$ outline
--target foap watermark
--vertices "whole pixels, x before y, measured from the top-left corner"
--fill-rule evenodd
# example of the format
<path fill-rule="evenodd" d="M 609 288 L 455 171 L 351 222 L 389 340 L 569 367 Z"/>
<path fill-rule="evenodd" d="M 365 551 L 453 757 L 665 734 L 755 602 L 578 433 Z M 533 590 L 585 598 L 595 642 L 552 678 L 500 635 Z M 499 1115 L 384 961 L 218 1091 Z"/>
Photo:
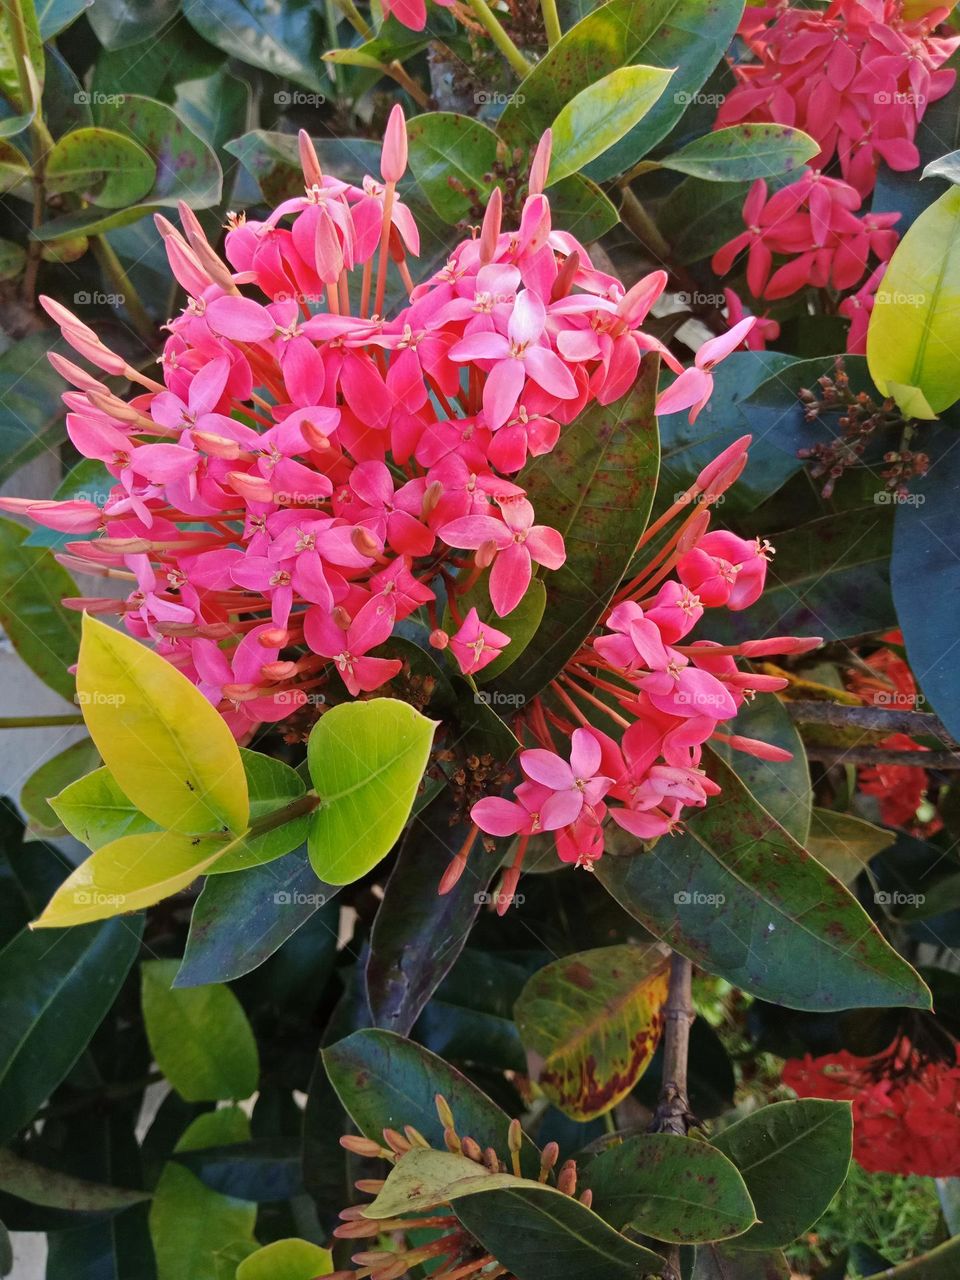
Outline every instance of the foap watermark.
<path fill-rule="evenodd" d="M 878 906 L 893 907 L 913 907 L 922 906 L 926 900 L 926 895 L 917 893 L 906 893 L 896 890 L 894 891 L 879 891 L 874 894 L 874 901 Z"/>
<path fill-rule="evenodd" d="M 288 906 L 311 906 L 319 908 L 326 904 L 327 896 L 317 893 L 307 893 L 299 891 L 277 891 L 271 896 L 275 905 Z"/>
<path fill-rule="evenodd" d="M 874 102 L 879 105 L 900 105 L 925 106 L 927 102 L 927 95 L 906 91 L 885 91 L 881 90 L 873 95 Z"/>
<path fill-rule="evenodd" d="M 514 105 L 522 106 L 526 100 L 526 96 L 520 92 L 508 93 L 493 91 L 479 90 L 474 95 L 474 101 L 477 106 L 494 106 L 503 107 Z"/>
<path fill-rule="evenodd" d="M 725 494 L 711 495 L 705 492 L 699 493 L 691 493 L 687 491 L 676 491 L 673 496 L 673 504 L 696 505 L 701 504 L 711 506 L 718 506 L 723 504 L 725 500 Z"/>
<path fill-rule="evenodd" d="M 875 491 L 873 498 L 875 505 L 913 506 L 918 507 L 924 505 L 926 499 L 924 494 L 908 492 L 903 493 L 886 489 Z"/>
<path fill-rule="evenodd" d="M 74 695 L 74 702 L 80 706 L 110 706 L 117 707 L 123 705 L 126 701 L 126 696 L 120 693 L 95 690 L 77 690 Z"/>
<path fill-rule="evenodd" d="M 79 90 L 73 94 L 73 102 L 78 105 L 93 106 L 107 105 L 112 106 L 123 105 L 126 101 L 126 95 L 119 93 L 106 93 L 95 91 Z"/>
<path fill-rule="evenodd" d="M 287 91 L 281 90 L 272 95 L 275 106 L 288 107 L 292 106 L 299 107 L 319 107 L 324 105 L 327 100 L 324 94 L 318 93 L 311 93 L 300 90 Z"/>
<path fill-rule="evenodd" d="M 672 95 L 674 103 L 685 106 L 700 105 L 715 107 L 721 106 L 726 101 L 726 95 L 722 93 L 711 93 L 678 91 Z"/>
<path fill-rule="evenodd" d="M 525 695 L 494 690 L 487 691 L 481 690 L 474 694 L 474 703 L 494 707 L 521 708 L 526 702 Z"/>
<path fill-rule="evenodd" d="M 708 715 L 714 712 L 727 707 L 729 695 L 724 691 L 715 693 L 698 689 L 693 691 L 678 689 L 673 700 L 679 705 L 690 706 Z"/>
<path fill-rule="evenodd" d="M 910 709 L 915 709 L 924 702 L 922 695 L 915 693 L 903 692 L 896 690 L 881 690 L 872 692 L 872 700 L 875 705 L 890 707 L 904 707 Z"/>
<path fill-rule="evenodd" d="M 693 890 L 688 891 L 679 891 L 674 894 L 673 899 L 676 906 L 704 906 L 719 907 L 725 904 L 726 898 L 723 893 L 704 893 Z"/>
<path fill-rule="evenodd" d="M 125 304 L 125 295 L 121 293 L 82 290 L 77 292 L 73 296 L 73 302 L 75 306 L 121 306 Z"/>
<path fill-rule="evenodd" d="M 71 894 L 75 905 L 85 907 L 89 906 L 106 907 L 114 910 L 123 908 L 126 901 L 126 895 L 114 893 L 105 893 L 92 888 L 78 888 Z"/>
<path fill-rule="evenodd" d="M 875 294 L 875 302 L 882 305 L 892 305 L 914 307 L 926 306 L 927 294 L 920 292 L 915 293 L 896 290 L 890 291 L 881 289 Z"/>
<path fill-rule="evenodd" d="M 502 894 L 496 891 L 479 891 L 474 896 L 474 902 L 479 906 L 490 905 L 498 906 L 502 904 L 508 906 L 512 903 L 519 906 L 523 904 L 525 898 L 524 894 L 515 893 L 511 896 Z"/>
<path fill-rule="evenodd" d="M 675 295 L 677 302 L 684 306 L 701 307 L 722 307 L 726 305 L 726 298 L 722 292 L 710 292 L 694 291 L 692 292 L 680 292 Z"/>

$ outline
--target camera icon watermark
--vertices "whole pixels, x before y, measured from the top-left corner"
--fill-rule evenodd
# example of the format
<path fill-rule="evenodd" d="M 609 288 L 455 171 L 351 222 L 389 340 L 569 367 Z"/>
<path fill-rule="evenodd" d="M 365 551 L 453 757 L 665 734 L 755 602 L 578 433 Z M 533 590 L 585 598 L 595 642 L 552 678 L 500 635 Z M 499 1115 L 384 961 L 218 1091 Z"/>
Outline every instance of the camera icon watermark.
<path fill-rule="evenodd" d="M 473 700 L 475 704 L 482 704 L 487 706 L 514 709 L 524 706 L 527 700 L 525 695 L 494 690 L 488 691 L 481 690 L 474 694 Z"/>
<path fill-rule="evenodd" d="M 677 302 L 684 306 L 723 308 L 726 304 L 726 298 L 722 292 L 712 292 L 695 291 L 691 292 L 680 292 L 675 295 Z"/>
<path fill-rule="evenodd" d="M 98 690 L 77 690 L 74 695 L 74 703 L 82 707 L 87 706 L 110 706 L 117 707 L 123 705 L 127 700 L 125 695 L 120 693 L 110 693 Z"/>
<path fill-rule="evenodd" d="M 479 90 L 474 95 L 474 104 L 480 106 L 494 106 L 505 107 L 512 104 L 522 106 L 526 100 L 526 95 L 519 93 L 506 93 L 498 91 L 489 91 Z"/>
<path fill-rule="evenodd" d="M 80 290 L 73 295 L 73 305 L 78 306 L 123 306 L 126 300 L 124 293 Z"/>
<path fill-rule="evenodd" d="M 875 302 L 882 305 L 893 305 L 911 307 L 926 306 L 927 296 L 924 292 L 908 292 L 900 290 L 889 290 L 879 289 L 875 295 Z"/>
<path fill-rule="evenodd" d="M 480 906 L 490 905 L 497 906 L 502 904 L 508 906 L 512 903 L 519 906 L 525 902 L 525 895 L 516 892 L 512 896 L 504 895 L 498 892 L 480 891 L 474 894 L 474 903 Z"/>
<path fill-rule="evenodd" d="M 282 90 L 273 94 L 273 101 L 276 106 L 287 107 L 293 106 L 318 107 L 323 106 L 327 100 L 324 94 L 318 93 L 311 93 L 299 90 L 286 91 Z"/>
<path fill-rule="evenodd" d="M 885 489 L 874 492 L 873 500 L 876 505 L 912 506 L 919 507 L 924 505 L 926 499 L 924 494 L 908 492 L 904 493 L 897 491 Z"/>
<path fill-rule="evenodd" d="M 701 105 L 715 107 L 722 105 L 726 99 L 726 95 L 721 93 L 705 93 L 701 92 L 693 93 L 678 91 L 673 94 L 673 101 L 678 105 L 686 106 L 695 105 Z"/>
<path fill-rule="evenodd" d="M 73 94 L 73 102 L 77 105 L 91 106 L 98 105 L 116 106 L 125 103 L 127 95 L 116 93 L 106 93 L 95 91 L 79 90 Z"/>
<path fill-rule="evenodd" d="M 874 894 L 874 901 L 878 906 L 893 907 L 913 907 L 922 906 L 926 900 L 926 895 L 917 893 L 907 893 L 896 891 L 879 891 Z"/>
<path fill-rule="evenodd" d="M 324 906 L 327 901 L 326 895 L 317 893 L 306 893 L 298 891 L 277 891 L 271 897 L 275 905 L 284 906 L 310 906 L 318 908 Z"/>
<path fill-rule="evenodd" d="M 927 95 L 906 91 L 887 91 L 881 90 L 873 95 L 874 102 L 879 105 L 900 105 L 925 106 L 927 102 Z"/>
<path fill-rule="evenodd" d="M 721 893 L 704 893 L 697 891 L 684 891 L 676 891 L 672 898 L 676 906 L 702 906 L 719 907 L 725 904 L 727 898 Z"/>

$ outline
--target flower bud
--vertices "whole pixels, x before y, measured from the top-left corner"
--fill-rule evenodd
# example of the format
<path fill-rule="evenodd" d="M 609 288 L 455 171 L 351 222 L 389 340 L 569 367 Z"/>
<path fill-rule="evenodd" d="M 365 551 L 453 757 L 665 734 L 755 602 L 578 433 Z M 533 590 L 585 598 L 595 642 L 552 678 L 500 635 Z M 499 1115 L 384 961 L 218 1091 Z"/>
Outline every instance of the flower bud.
<path fill-rule="evenodd" d="M 385 132 L 381 160 L 381 172 L 385 183 L 397 183 L 402 177 L 407 167 L 408 151 L 406 123 L 402 107 L 396 103 L 390 114 Z"/>
<path fill-rule="evenodd" d="M 446 649 L 449 643 L 449 635 L 445 630 L 438 628 L 430 632 L 429 641 L 430 646 L 436 649 L 441 650 Z"/>

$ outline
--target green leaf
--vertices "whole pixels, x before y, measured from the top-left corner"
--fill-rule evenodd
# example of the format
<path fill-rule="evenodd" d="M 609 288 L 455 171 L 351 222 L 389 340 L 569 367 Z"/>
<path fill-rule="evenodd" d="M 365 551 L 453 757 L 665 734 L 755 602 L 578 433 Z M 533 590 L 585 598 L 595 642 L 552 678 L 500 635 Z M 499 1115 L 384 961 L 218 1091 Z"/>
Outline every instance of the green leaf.
<path fill-rule="evenodd" d="M 0 1004 L 5 1012 L 0 1024 L 0 1142 L 5 1142 L 28 1122 L 71 1070 L 111 1006 L 139 949 L 142 921 L 141 917 L 52 934 L 25 930 L 15 936 L 0 953 Z"/>
<path fill-rule="evenodd" d="M 501 1264 L 520 1280 L 550 1280 L 561 1275 L 583 1280 L 633 1280 L 643 1275 L 662 1275 L 664 1260 L 661 1256 L 629 1241 L 582 1204 L 547 1186 L 523 1184 L 514 1188 L 492 1189 L 455 1201 L 454 1210 L 461 1222 Z"/>
<path fill-rule="evenodd" d="M 338 913 L 334 899 L 338 889 L 317 880 L 304 848 L 269 864 L 226 876 L 209 876 L 195 905 L 182 963 L 174 985 L 188 987 L 232 980 L 258 967 L 319 910 L 332 903 L 331 912 Z"/>
<path fill-rule="evenodd" d="M 79 15 L 92 5 L 93 0 L 40 0 L 35 6 L 40 33 L 44 42 L 49 41 L 73 23 Z"/>
<path fill-rule="evenodd" d="M 258 1250 L 242 1261 L 236 1271 L 236 1280 L 310 1280 L 330 1274 L 334 1268 L 331 1252 L 305 1240 L 293 1238 L 287 1238 L 274 1241 Z"/>
<path fill-rule="evenodd" d="M 31 0 L 21 0 L 17 11 L 5 7 L 4 20 L 0 27 L 0 90 L 18 111 L 31 112 L 38 106 L 44 76 L 45 63 L 42 37 L 38 26 L 36 10 Z M 21 81 L 18 67 L 21 63 L 21 58 L 13 32 L 13 13 L 17 12 L 21 15 L 27 55 L 27 59 L 21 69 L 29 81 L 26 97 L 21 91 Z"/>
<path fill-rule="evenodd" d="M 580 173 L 561 180 L 550 188 L 550 203 L 554 225 L 574 235 L 584 244 L 596 240 L 619 224 L 619 215 L 616 207 L 597 184 Z"/>
<path fill-rule="evenodd" d="M 456 850 L 461 847 L 471 828 L 459 814 L 450 789 L 446 788 L 421 812 L 413 817 L 401 843 L 399 852 L 374 921 L 366 970 L 366 988 L 374 1024 L 407 1036 L 431 996 L 460 955 L 486 893 L 487 886 L 495 868 L 488 864 L 482 873 L 470 862 L 457 884 L 446 894 L 424 893 L 425 885 L 438 885 Z M 483 858 L 482 851 L 474 849 L 474 859 Z M 423 938 L 431 938 L 431 947 L 423 947 Z"/>
<path fill-rule="evenodd" d="M 572 98 L 607 74 L 635 64 L 675 69 L 668 91 L 630 132 L 591 166 L 589 176 L 601 182 L 629 168 L 667 135 L 725 52 L 735 32 L 743 8 L 741 0 L 718 0 L 706 8 L 700 0 L 609 0 L 582 19 L 537 63 L 501 116 L 497 131 L 511 145 L 532 145 Z"/>
<path fill-rule="evenodd" d="M 251 824 L 292 803 L 306 793 L 306 786 L 298 774 L 283 761 L 243 748 L 240 753 L 249 790 Z M 237 849 L 216 862 L 210 869 L 211 874 L 233 872 L 269 862 L 286 854 L 303 844 L 307 837 L 308 816 L 304 814 L 259 835 L 242 838 Z"/>
<path fill-rule="evenodd" d="M 942 177 L 954 184 L 960 183 L 960 151 L 952 151 L 930 162 L 924 167 L 921 176 L 923 180 L 929 177 Z"/>
<path fill-rule="evenodd" d="M 156 1189 L 150 1211 L 150 1228 L 156 1259 L 158 1280 L 213 1280 L 215 1254 L 245 1242 L 256 1248 L 253 1232 L 257 1213 L 256 1204 L 224 1196 L 206 1187 L 190 1172 L 174 1160 L 165 1165 Z M 249 1140 L 249 1122 L 238 1108 L 229 1108 L 203 1114 L 190 1125 L 175 1148 L 179 1152 L 216 1144 Z"/>
<path fill-rule="evenodd" d="M 78 697 L 89 732 L 122 791 L 143 813 L 168 829 L 191 834 L 227 829 L 239 834 L 247 829 L 249 814 L 248 786 L 239 749 L 224 720 L 191 682 L 165 659 L 132 638 L 85 614 L 77 675 Z"/>
<path fill-rule="evenodd" d="M 26 263 L 26 253 L 22 246 L 11 241 L 0 240 L 0 281 L 13 279 L 21 275 Z"/>
<path fill-rule="evenodd" d="M 32 773 L 23 786 L 20 797 L 21 808 L 26 812 L 31 821 L 32 828 L 61 834 L 65 831 L 47 800 L 74 780 L 80 778 L 99 763 L 99 754 L 90 739 L 84 738 L 48 760 Z"/>
<path fill-rule="evenodd" d="M 491 189 L 489 178 L 496 160 L 498 141 L 494 132 L 480 121 L 450 112 L 427 112 L 414 117 L 408 125 L 409 166 L 431 206 L 446 223 L 455 224 L 474 214 L 477 208 L 485 204 Z"/>
<path fill-rule="evenodd" d="M 809 767 L 802 739 L 785 706 L 777 697 L 768 696 L 744 703 L 734 720 L 725 722 L 725 732 L 759 740 L 792 753 L 792 760 L 773 763 L 733 750 L 718 742 L 714 749 L 733 769 L 746 789 L 799 844 L 806 846 L 811 824 L 812 792 Z"/>
<path fill-rule="evenodd" d="M 300 1144 L 297 1138 L 278 1137 L 199 1148 L 178 1154 L 177 1159 L 211 1189 L 238 1199 L 269 1203 L 288 1200 L 303 1193 Z"/>
<path fill-rule="evenodd" d="M 706 134 L 657 162 L 660 166 L 711 182 L 739 182 L 796 172 L 819 151 L 819 145 L 803 131 L 777 124 L 751 123 L 720 129 Z"/>
<path fill-rule="evenodd" d="M 612 848 L 630 856 L 607 856 L 597 865 L 597 877 L 634 918 L 698 964 L 752 994 L 794 1008 L 823 1011 L 892 1005 L 929 1008 L 930 995 L 920 977 L 885 941 L 851 894 L 796 842 L 748 792 L 730 767 L 710 751 L 703 760 L 709 776 L 721 786 L 722 792 L 688 822 L 688 833 L 640 853 L 636 841 L 611 832 Z"/>
<path fill-rule="evenodd" d="M 916 416 L 933 417 L 960 398 L 960 357 L 955 344 L 956 319 L 960 305 L 960 188 L 951 187 L 913 223 L 899 244 L 878 287 L 867 336 L 867 358 L 871 375 L 883 395 L 893 395 L 902 408 Z M 926 413 L 911 391 L 917 389 L 930 409 Z"/>
<path fill-rule="evenodd" d="M 139 144 L 156 166 L 156 179 L 135 205 L 113 211 L 95 207 L 64 215 L 42 225 L 34 233 L 36 238 L 50 243 L 81 234 L 94 235 L 135 222 L 148 214 L 183 201 L 193 208 L 202 209 L 217 204 L 221 198 L 222 170 L 214 151 L 187 127 L 172 108 L 163 102 L 133 94 L 120 94 L 96 103 L 96 123 L 100 128 L 121 134 Z"/>
<path fill-rule="evenodd" d="M 388 1219 L 408 1213 L 419 1213 L 471 1193 L 480 1188 L 489 1189 L 517 1184 L 521 1181 L 510 1174 L 496 1174 L 463 1155 L 444 1150 L 414 1148 L 400 1159 L 388 1175 L 384 1186 L 373 1202 L 364 1207 L 363 1216 L 372 1219 Z"/>
<path fill-rule="evenodd" d="M 317 92 L 319 100 L 314 106 L 322 105 L 324 92 L 329 90 L 330 82 L 317 55 L 327 44 L 323 10 L 309 0 L 286 0 L 280 8 L 268 0 L 219 0 L 215 9 L 203 0 L 184 0 L 183 13 L 193 28 L 212 44 L 243 63 L 260 68 L 276 76 Z"/>
<path fill-rule="evenodd" d="M 263 130 L 253 130 L 227 143 L 224 150 L 238 159 L 244 168 L 257 183 L 267 202 L 272 205 L 303 192 L 303 178 L 298 156 L 297 139 L 291 135 Z M 365 174 L 379 173 L 379 146 L 370 139 L 316 137 L 312 140 L 323 170 L 336 173 L 341 180 L 360 184 Z"/>
<path fill-rule="evenodd" d="M 582 1183 L 593 1191 L 593 1210 L 618 1230 L 630 1229 L 658 1240 L 683 1244 L 724 1239 L 746 1233 L 758 1219 L 746 1183 L 734 1163 L 707 1143 L 668 1133 L 649 1133 L 635 1136 L 600 1153 L 587 1165 Z"/>
<path fill-rule="evenodd" d="M 344 703 L 328 710 L 313 727 L 308 744 L 308 769 L 321 806 L 310 816 L 308 843 L 310 859 L 319 878 L 338 885 L 353 883 L 378 863 L 393 847 L 408 818 L 429 757 L 436 724 L 410 706 L 393 699 L 377 698 L 362 702 Z"/>
<path fill-rule="evenodd" d="M 61 1209 L 91 1213 L 105 1213 L 116 1212 L 149 1199 L 148 1193 L 111 1186 L 79 1178 L 23 1159 L 10 1150 L 0 1149 L 0 1190 L 36 1205 Z"/>
<path fill-rule="evenodd" d="M 847 1177 L 852 1151 L 852 1117 L 849 1103 L 816 1099 L 803 1099 L 769 1104 L 722 1131 L 712 1139 L 714 1147 L 725 1154 L 742 1173 L 760 1220 L 737 1244 L 736 1248 L 765 1249 L 787 1245 L 819 1219 Z"/>
<path fill-rule="evenodd" d="M 651 109 L 661 97 L 672 76 L 672 70 L 646 66 L 625 66 L 617 69 L 588 85 L 563 106 L 552 125 L 552 156 L 547 185 L 578 172 L 624 137 Z"/>
<path fill-rule="evenodd" d="M 451 1103 L 460 1136 L 471 1136 L 484 1149 L 490 1145 L 499 1150 L 505 1146 L 510 1117 L 463 1074 L 423 1047 L 386 1030 L 363 1029 L 322 1050 L 322 1058 L 329 1078 L 341 1102 L 363 1135 L 381 1141 L 383 1128 L 412 1124 L 434 1148 L 444 1147 L 443 1128 L 436 1111 L 435 1096 L 440 1093 Z M 524 1134 L 521 1156 L 523 1173 L 535 1177 L 539 1171 L 539 1151 Z"/>
<path fill-rule="evenodd" d="M 607 1112 L 631 1092 L 654 1055 L 662 1026 L 661 1009 L 667 993 L 668 975 L 664 950 L 656 945 L 642 948 L 628 944 L 600 948 L 564 957 L 539 970 L 528 981 L 514 1008 L 514 1015 L 524 1047 L 542 1061 L 536 1081 L 550 1100 L 570 1117 L 583 1123 Z"/>
<path fill-rule="evenodd" d="M 60 602 L 63 597 L 73 595 L 77 589 L 73 580 L 46 549 L 24 546 L 28 530 L 14 522 L 0 517 L 0 623 L 20 657 L 44 683 L 70 701 L 74 697 L 74 680 L 68 669 L 76 660 L 80 637 L 80 619 L 76 613 L 64 608 Z"/>
<path fill-rule="evenodd" d="M 158 825 L 144 815 L 123 793 L 107 767 L 101 767 L 65 787 L 60 793 L 50 798 L 50 806 L 68 832 L 92 850 L 96 850 L 124 836 L 160 831 Z"/>
<path fill-rule="evenodd" d="M 0 193 L 14 192 L 24 198 L 32 198 L 31 166 L 29 161 L 22 151 L 10 142 L 0 139 Z"/>
<path fill-rule="evenodd" d="M 45 180 L 50 193 L 80 192 L 85 199 L 106 208 L 120 208 L 133 203 L 145 195 L 153 186 L 156 175 L 156 165 L 146 151 L 132 138 L 108 129 L 89 127 L 75 129 L 58 140 L 47 158 Z"/>
<path fill-rule="evenodd" d="M 731 1246 L 708 1245 L 698 1246 L 692 1280 L 790 1280 L 794 1274 L 783 1253 L 778 1250 L 760 1255 L 754 1252 L 742 1252 Z"/>
<path fill-rule="evenodd" d="M 876 855 L 892 844 L 896 838 L 895 832 L 875 825 L 853 815 L 814 807 L 809 836 L 806 842 L 807 850 L 844 884 L 850 885 Z"/>
<path fill-rule="evenodd" d="M 496 685 L 503 691 L 529 697 L 541 691 L 581 645 L 607 607 L 635 553 L 637 543 L 646 526 L 656 482 L 659 459 L 659 446 L 654 408 L 658 372 L 656 359 L 647 357 L 632 391 L 610 406 L 592 405 L 563 431 L 557 447 L 549 454 L 533 460 L 520 479 L 540 521 L 560 531 L 565 540 L 567 559 L 562 567 L 546 577 L 547 605 L 543 620 L 525 653 L 521 669 L 508 670 Z"/>
<path fill-rule="evenodd" d="M 163 831 L 125 836 L 100 847 L 69 875 L 54 895 L 33 927 L 44 929 L 78 925 L 145 908 L 187 887 L 229 848 L 220 836 L 196 836 Z"/>
<path fill-rule="evenodd" d="M 242 1006 L 228 986 L 218 985 L 185 989 L 172 987 L 179 966 L 176 960 L 153 960 L 142 964 L 142 1003 L 144 1020 L 152 1054 L 160 1069 L 180 1095 L 188 1101 L 198 1101 L 245 1098 L 255 1091 L 260 1070 L 256 1043 Z"/>
<path fill-rule="evenodd" d="M 109 50 L 138 43 L 159 32 L 174 15 L 177 8 L 177 0 L 96 0 L 89 15 L 89 20 L 100 43 Z"/>
<path fill-rule="evenodd" d="M 30 335 L 13 344 L 0 356 L 0 481 L 6 480 L 32 458 L 55 448 L 65 439 L 65 410 L 61 400 L 63 381 L 47 360 L 49 351 L 65 352 L 70 349 L 54 331 L 47 329 Z"/>

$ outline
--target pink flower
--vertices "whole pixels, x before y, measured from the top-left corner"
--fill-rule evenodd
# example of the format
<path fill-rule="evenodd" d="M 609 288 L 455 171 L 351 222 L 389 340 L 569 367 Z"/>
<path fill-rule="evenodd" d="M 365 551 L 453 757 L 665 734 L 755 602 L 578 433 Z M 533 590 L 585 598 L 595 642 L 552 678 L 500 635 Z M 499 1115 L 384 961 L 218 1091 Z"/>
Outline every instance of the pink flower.
<path fill-rule="evenodd" d="M 399 660 L 369 657 L 368 652 L 388 639 L 393 629 L 395 613 L 383 596 L 371 599 L 363 606 L 345 629 L 325 610 L 314 608 L 308 611 L 304 632 L 307 643 L 313 652 L 332 659 L 348 690 L 354 696 L 377 689 L 400 671 L 402 664 Z"/>
<path fill-rule="evenodd" d="M 527 499 L 511 499 L 501 502 L 502 521 L 490 516 L 470 516 L 455 520 L 439 529 L 439 536 L 447 545 L 476 550 L 490 544 L 497 553 L 490 576 L 490 597 L 498 616 L 505 617 L 518 605 L 530 583 L 533 561 L 550 569 L 558 569 L 565 561 L 565 552 L 562 535 L 547 526 L 533 525 L 534 511 Z"/>
<path fill-rule="evenodd" d="M 569 764 L 554 752 L 543 749 L 534 749 L 520 752 L 520 765 L 527 777 L 547 788 L 552 793 L 541 806 L 541 821 L 544 830 L 555 830 L 575 822 L 585 806 L 596 806 L 613 784 L 613 779 L 597 774 L 601 764 L 601 746 L 591 730 L 581 728 L 575 730 L 571 737 L 571 754 Z"/>
<path fill-rule="evenodd" d="M 462 672 L 468 675 L 473 675 L 494 661 L 510 642 L 510 637 L 480 620 L 477 610 L 474 606 L 470 610 L 456 634 L 450 637 L 449 648 L 453 651 Z"/>
<path fill-rule="evenodd" d="M 658 396 L 656 412 L 660 416 L 690 408 L 689 421 L 693 423 L 711 395 L 713 388 L 712 370 L 743 341 L 756 322 L 754 317 L 748 317 L 737 324 L 725 334 L 708 340 L 696 354 L 694 367 L 683 370 L 669 388 Z"/>

